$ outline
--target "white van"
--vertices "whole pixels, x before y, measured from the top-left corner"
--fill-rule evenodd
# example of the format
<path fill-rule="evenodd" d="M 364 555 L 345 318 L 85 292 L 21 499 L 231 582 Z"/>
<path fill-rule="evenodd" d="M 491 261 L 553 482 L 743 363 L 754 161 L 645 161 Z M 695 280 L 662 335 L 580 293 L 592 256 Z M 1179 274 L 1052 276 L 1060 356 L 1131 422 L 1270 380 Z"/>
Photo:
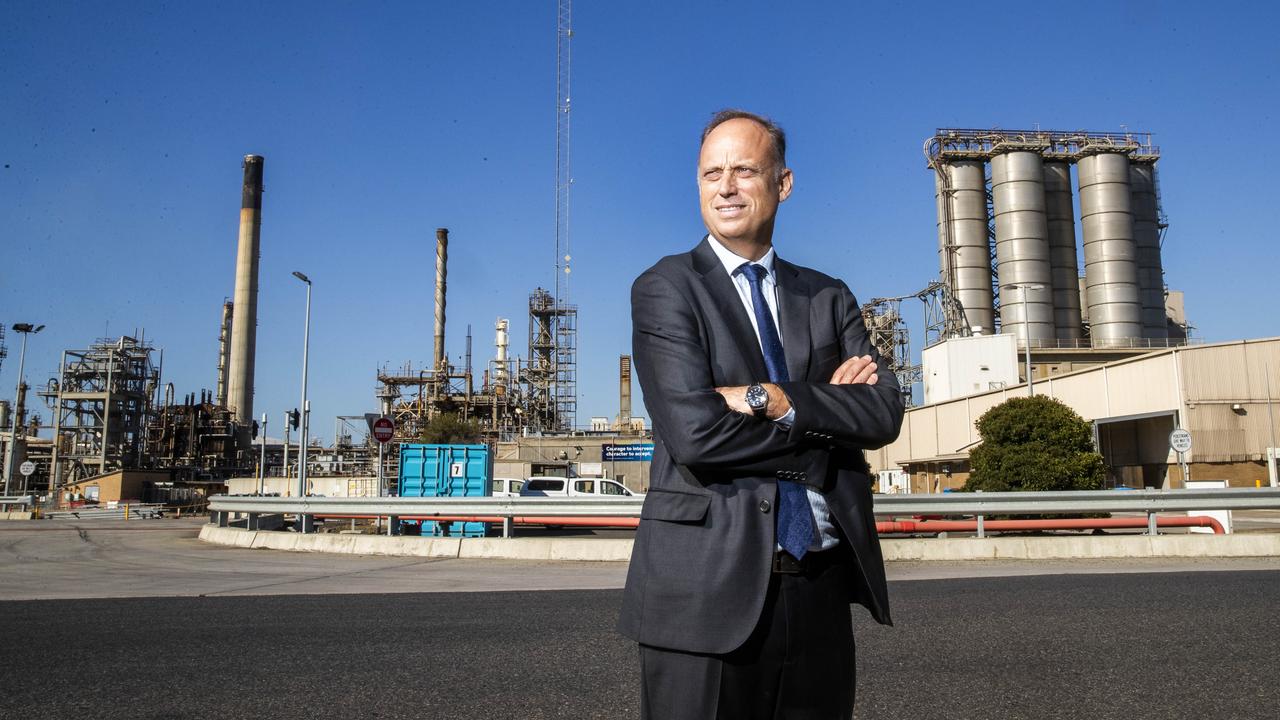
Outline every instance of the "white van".
<path fill-rule="evenodd" d="M 617 481 L 601 478 L 569 478 L 546 476 L 537 476 L 526 479 L 518 495 L 525 497 L 598 497 L 602 498 L 619 497 L 639 497 Z"/>

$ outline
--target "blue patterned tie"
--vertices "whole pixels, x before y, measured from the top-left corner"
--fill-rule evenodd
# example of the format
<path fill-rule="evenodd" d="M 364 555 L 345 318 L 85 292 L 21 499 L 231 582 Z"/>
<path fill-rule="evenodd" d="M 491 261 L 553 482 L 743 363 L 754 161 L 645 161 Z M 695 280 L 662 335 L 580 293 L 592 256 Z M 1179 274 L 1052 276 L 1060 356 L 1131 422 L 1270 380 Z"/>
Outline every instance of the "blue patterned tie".
<path fill-rule="evenodd" d="M 816 540 L 816 532 L 811 509 L 805 489 L 799 484 L 784 480 L 778 480 L 778 511 L 776 517 L 776 543 L 797 559 L 801 559 Z M 765 299 L 761 282 L 768 274 L 768 270 L 759 264 L 745 263 L 738 268 L 749 281 L 752 303 L 770 383 L 788 382 L 789 378 L 783 349 L 777 328 Z"/>

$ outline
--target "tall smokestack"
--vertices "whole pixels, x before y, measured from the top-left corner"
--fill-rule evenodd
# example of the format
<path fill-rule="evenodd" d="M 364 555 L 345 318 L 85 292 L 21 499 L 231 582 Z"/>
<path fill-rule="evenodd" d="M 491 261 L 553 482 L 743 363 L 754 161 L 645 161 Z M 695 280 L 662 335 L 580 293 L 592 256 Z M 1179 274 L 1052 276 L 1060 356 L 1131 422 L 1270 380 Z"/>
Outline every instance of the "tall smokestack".
<path fill-rule="evenodd" d="M 625 431 L 631 426 L 631 415 L 632 411 L 631 400 L 631 355 L 620 355 L 620 369 L 619 380 L 620 402 L 619 425 L 621 430 Z"/>
<path fill-rule="evenodd" d="M 217 405 L 223 407 L 227 406 L 228 392 L 227 386 L 230 354 L 230 347 L 232 330 L 233 302 L 224 299 L 219 339 L 219 355 L 217 379 L 216 400 Z"/>
<path fill-rule="evenodd" d="M 436 263 L 435 314 L 434 337 L 434 369 L 438 372 L 445 372 L 445 351 L 444 347 L 446 315 L 447 259 L 448 243 L 448 228 L 438 228 L 436 232 L 437 238 Z"/>
<path fill-rule="evenodd" d="M 261 215 L 263 184 L 263 156 L 246 155 L 243 163 L 244 173 L 237 259 L 227 386 L 227 406 L 233 410 L 237 423 L 242 427 L 249 427 L 253 419 L 253 402 Z"/>

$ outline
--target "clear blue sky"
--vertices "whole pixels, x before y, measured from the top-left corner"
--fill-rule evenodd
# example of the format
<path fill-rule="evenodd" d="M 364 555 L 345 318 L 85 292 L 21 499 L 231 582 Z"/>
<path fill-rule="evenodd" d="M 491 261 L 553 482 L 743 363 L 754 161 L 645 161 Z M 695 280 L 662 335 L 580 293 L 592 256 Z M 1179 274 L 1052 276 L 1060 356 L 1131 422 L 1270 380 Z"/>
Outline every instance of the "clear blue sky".
<path fill-rule="evenodd" d="M 514 351 L 524 356 L 528 292 L 552 284 L 554 255 L 555 2 L 253 3 L 55 3 L 9 0 L 0 39 L 0 321 L 48 324 L 28 345 L 27 378 L 43 386 L 64 350 L 140 328 L 164 351 L 165 376 L 181 394 L 214 387 L 220 303 L 232 293 L 243 154 L 266 156 L 256 411 L 270 411 L 274 436 L 283 410 L 297 406 L 304 289 L 289 273 L 301 269 L 315 280 L 312 343 L 313 428 L 327 439 L 335 415 L 372 411 L 376 368 L 431 358 L 434 228 L 451 228 L 448 353 L 459 358 L 470 322 L 477 364 L 492 356 L 493 321 L 511 319 Z M 774 116 L 788 131 L 796 192 L 783 207 L 775 240 L 782 256 L 844 278 L 861 299 L 914 292 L 934 278 L 937 266 L 933 184 L 920 148 L 936 127 L 1027 127 L 1151 131 L 1164 151 L 1160 182 L 1171 225 L 1163 254 L 1167 283 L 1186 292 L 1186 309 L 1200 336 L 1210 341 L 1280 335 L 1275 305 L 1277 124 L 1280 120 L 1280 13 L 1272 3 L 1109 2 L 1057 5 L 721 2 L 579 2 L 573 8 L 573 300 L 580 304 L 580 419 L 617 413 L 616 356 L 630 351 L 628 285 L 656 257 L 692 248 L 702 233 L 693 181 L 698 131 L 713 109 L 737 105 Z M 12 332 L 0 379 L 0 397 L 11 397 L 20 337 Z"/>

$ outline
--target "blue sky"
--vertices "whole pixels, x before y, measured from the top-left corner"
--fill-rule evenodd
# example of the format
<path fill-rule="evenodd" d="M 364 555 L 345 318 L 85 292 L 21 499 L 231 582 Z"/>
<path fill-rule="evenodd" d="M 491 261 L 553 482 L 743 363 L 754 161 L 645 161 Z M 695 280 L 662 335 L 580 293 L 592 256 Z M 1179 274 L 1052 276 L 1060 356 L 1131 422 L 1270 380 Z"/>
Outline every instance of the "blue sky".
<path fill-rule="evenodd" d="M 435 227 L 451 228 L 448 354 L 459 359 L 471 323 L 477 364 L 491 356 L 494 319 L 511 319 L 514 351 L 524 356 L 528 293 L 554 281 L 555 2 L 285 3 L 50 3 L 9 0 L 0 45 L 0 321 L 45 323 L 27 353 L 27 381 L 43 386 L 64 350 L 141 328 L 164 352 L 164 373 L 180 395 L 215 386 L 220 303 L 232 293 L 243 154 L 263 154 L 265 167 L 256 412 L 270 412 L 275 435 L 283 410 L 297 406 L 304 295 L 291 270 L 303 270 L 314 279 L 311 372 L 313 429 L 328 438 L 334 415 L 372 411 L 376 369 L 430 359 Z M 1186 293 L 1187 313 L 1207 341 L 1280 335 L 1275 305 L 1277 124 L 1280 14 L 1273 3 L 1073 3 L 1068 5 L 814 2 L 579 2 L 574 7 L 572 300 L 580 305 L 580 419 L 617 413 L 616 356 L 630 351 L 629 282 L 659 256 L 692 248 L 701 235 L 694 175 L 698 129 L 718 107 L 742 106 L 773 116 L 786 128 L 797 189 L 781 211 L 775 240 L 781 256 L 846 279 L 860 299 L 916 292 L 935 277 L 937 262 L 932 176 L 924 169 L 921 144 L 938 127 L 1028 127 L 1153 132 L 1165 155 L 1160 164 L 1164 208 L 1171 221 L 1163 255 L 1167 284 Z M 9 397 L 16 379 L 19 336 L 11 332 L 0 378 L 0 397 Z M 923 308 L 906 306 L 917 326 Z"/>

